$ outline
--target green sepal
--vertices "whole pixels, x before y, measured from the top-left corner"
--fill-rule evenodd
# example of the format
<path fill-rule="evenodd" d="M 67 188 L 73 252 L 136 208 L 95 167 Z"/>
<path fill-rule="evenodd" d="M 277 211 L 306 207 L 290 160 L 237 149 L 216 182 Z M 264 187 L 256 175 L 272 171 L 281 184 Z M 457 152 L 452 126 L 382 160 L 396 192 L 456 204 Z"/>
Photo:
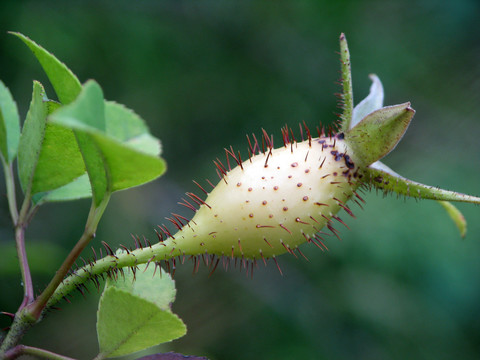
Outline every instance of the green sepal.
<path fill-rule="evenodd" d="M 371 113 L 366 116 L 357 124 L 345 133 L 345 140 L 352 151 L 351 156 L 363 166 L 371 164 L 387 155 L 397 144 L 401 139 L 406 131 L 415 113 L 411 107 L 409 102 L 392 106 L 384 107 Z"/>
<path fill-rule="evenodd" d="M 480 204 L 480 197 L 477 197 L 422 184 L 405 178 L 398 174 L 381 162 L 377 161 L 369 166 L 367 169 L 365 181 L 370 185 L 387 193 L 392 192 L 409 197 L 425 199 L 437 200 L 445 209 L 458 228 L 462 237 L 466 235 L 466 222 L 461 213 L 454 205 L 449 203 L 450 201 Z"/>
<path fill-rule="evenodd" d="M 341 116 L 341 131 L 346 132 L 351 126 L 352 117 L 353 111 L 353 99 L 352 80 L 351 71 L 350 54 L 346 38 L 343 32 L 340 36 L 340 52 L 342 83 L 343 91 L 341 95 L 341 99 L 343 108 L 343 112 Z"/>
<path fill-rule="evenodd" d="M 447 213 L 454 222 L 458 229 L 462 238 L 466 237 L 467 228 L 467 224 L 465 218 L 461 212 L 454 205 L 447 201 L 438 201 L 438 202 L 447 212 Z"/>
<path fill-rule="evenodd" d="M 17 154 L 20 136 L 20 120 L 17 106 L 9 90 L 1 80 L 0 82 L 0 155 L 5 163 L 11 164 Z"/>

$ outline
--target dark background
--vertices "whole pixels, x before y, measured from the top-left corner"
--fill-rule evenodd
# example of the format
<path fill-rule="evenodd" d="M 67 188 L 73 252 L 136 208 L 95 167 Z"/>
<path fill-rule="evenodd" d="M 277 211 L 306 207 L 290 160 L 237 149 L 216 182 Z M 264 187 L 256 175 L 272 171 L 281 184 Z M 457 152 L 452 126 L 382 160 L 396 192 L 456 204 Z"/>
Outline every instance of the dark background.
<path fill-rule="evenodd" d="M 368 74 L 374 72 L 382 79 L 386 92 L 385 105 L 411 101 L 417 113 L 405 137 L 385 162 L 402 175 L 424 183 L 473 194 L 480 194 L 480 6 L 477 0 L 435 1 L 146 1 L 4 1 L 0 2 L 0 78 L 12 91 L 23 119 L 31 96 L 32 78 L 48 83 L 38 64 L 20 41 L 5 32 L 9 30 L 23 32 L 60 58 L 84 81 L 93 77 L 102 85 L 106 98 L 123 103 L 141 115 L 162 143 L 169 168 L 165 176 L 151 184 L 114 195 L 99 228 L 95 247 L 103 240 L 114 246 L 120 243 L 131 246 L 130 232 L 153 238 L 153 228 L 172 212 L 182 211 L 177 204 L 184 192 L 196 190 L 191 180 L 217 179 L 212 161 L 229 145 L 246 151 L 245 134 L 265 129 L 280 140 L 280 127 L 305 121 L 310 127 L 334 122 L 338 111 L 334 94 L 339 91 L 338 36 L 345 31 L 352 55 L 354 93 L 356 103 L 366 95 L 370 84 Z M 281 277 L 274 265 L 256 270 L 252 280 L 236 270 L 218 271 L 209 279 L 206 268 L 193 277 L 191 263 L 176 270 L 177 296 L 173 309 L 188 324 L 188 335 L 153 351 L 174 351 L 223 359 L 478 359 L 480 352 L 480 208 L 472 205 L 459 205 L 470 225 L 466 239 L 462 240 L 452 222 L 436 202 L 399 199 L 366 192 L 364 211 L 353 205 L 357 219 L 345 218 L 351 230 L 341 229 L 342 241 L 329 237 L 327 254 L 308 244 L 301 248 L 311 261 L 284 255 L 278 259 L 285 276 Z M 90 201 L 44 205 L 26 233 L 36 291 L 40 292 L 82 232 Z M 93 288 L 85 301 L 80 295 L 47 318 L 24 338 L 26 343 L 82 359 L 91 359 L 99 351 L 94 330 L 98 292 Z M 0 207 L 0 310 L 15 312 L 22 299 L 22 291 L 5 196 Z M 1 327 L 8 325 L 6 318 L 0 318 Z"/>

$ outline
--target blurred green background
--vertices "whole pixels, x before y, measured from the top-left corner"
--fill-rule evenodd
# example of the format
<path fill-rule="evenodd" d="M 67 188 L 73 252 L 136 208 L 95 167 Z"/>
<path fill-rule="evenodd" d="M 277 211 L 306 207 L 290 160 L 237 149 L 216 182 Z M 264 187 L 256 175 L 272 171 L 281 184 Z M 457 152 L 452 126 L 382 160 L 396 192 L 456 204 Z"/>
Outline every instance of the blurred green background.
<path fill-rule="evenodd" d="M 410 100 L 417 113 L 403 141 L 384 161 L 400 174 L 425 183 L 472 194 L 480 194 L 480 3 L 476 0 L 434 1 L 152 1 L 1 1 L 0 6 L 0 78 L 10 87 L 24 118 L 31 94 L 32 78 L 48 83 L 38 64 L 21 42 L 5 32 L 9 30 L 25 33 L 65 62 L 83 82 L 92 77 L 100 82 L 108 99 L 124 103 L 142 116 L 162 142 L 169 169 L 166 175 L 152 184 L 114 195 L 100 226 L 95 243 L 131 245 L 130 232 L 153 238 L 153 228 L 173 211 L 191 216 L 177 204 L 184 192 L 196 189 L 191 180 L 217 179 L 212 160 L 223 155 L 223 148 L 232 145 L 246 154 L 246 135 L 264 128 L 279 141 L 281 126 L 287 124 L 295 129 L 304 120 L 310 127 L 335 121 L 338 110 L 334 93 L 339 92 L 338 36 L 345 31 L 352 55 L 354 92 L 357 103 L 369 92 L 368 73 L 376 72 L 384 83 L 387 105 Z M 173 308 L 185 321 L 189 330 L 185 337 L 152 351 L 175 351 L 221 359 L 477 359 L 480 355 L 480 207 L 459 204 L 469 223 L 468 235 L 463 241 L 441 207 L 434 202 L 399 199 L 366 192 L 364 211 L 353 205 L 357 220 L 343 215 L 350 229 L 341 229 L 342 241 L 328 238 L 329 253 L 305 244 L 302 250 L 311 261 L 284 255 L 278 259 L 285 275 L 281 278 L 274 264 L 256 269 L 253 279 L 238 270 L 218 271 L 210 278 L 205 268 L 192 277 L 192 264 L 181 266 L 176 273 L 178 292 Z M 82 232 L 89 201 L 44 205 L 28 230 L 28 252 L 31 259 L 36 292 L 40 292 Z M 24 342 L 81 359 L 90 359 L 99 351 L 94 330 L 98 293 L 94 288 L 84 301 L 80 295 L 47 318 L 27 335 Z M 0 206 L 0 310 L 14 312 L 22 300 L 22 292 L 5 195 Z M 8 326 L 7 318 L 0 318 L 1 327 Z"/>

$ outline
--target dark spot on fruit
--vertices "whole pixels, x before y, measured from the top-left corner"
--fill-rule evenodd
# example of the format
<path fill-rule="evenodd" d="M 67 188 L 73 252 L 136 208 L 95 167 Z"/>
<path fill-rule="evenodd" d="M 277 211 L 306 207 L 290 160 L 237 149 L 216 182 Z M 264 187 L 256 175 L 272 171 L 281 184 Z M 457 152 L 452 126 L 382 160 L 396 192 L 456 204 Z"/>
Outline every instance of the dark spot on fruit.
<path fill-rule="evenodd" d="M 295 162 L 291 164 L 291 167 L 296 167 L 299 165 L 297 164 L 299 163 Z"/>
<path fill-rule="evenodd" d="M 381 176 L 378 176 L 374 178 L 374 181 L 380 183 L 384 180 L 383 179 Z"/>
<path fill-rule="evenodd" d="M 278 166 L 277 169 L 280 169 L 280 166 Z"/>
<path fill-rule="evenodd" d="M 255 217 L 254 216 L 253 213 L 250 213 L 249 216 L 251 218 Z"/>
<path fill-rule="evenodd" d="M 262 205 L 266 205 L 267 203 L 267 202 L 265 199 L 263 202 L 262 200 Z"/>
<path fill-rule="evenodd" d="M 265 177 L 266 176 L 262 176 L 261 180 L 262 178 L 264 181 Z"/>
<path fill-rule="evenodd" d="M 269 218 L 273 218 L 273 214 L 269 214 Z"/>
<path fill-rule="evenodd" d="M 338 175 L 337 172 L 333 172 L 333 176 L 337 176 Z"/>
<path fill-rule="evenodd" d="M 307 169 L 306 168 L 305 173 L 309 173 L 310 171 L 311 170 Z"/>
<path fill-rule="evenodd" d="M 289 175 L 288 178 L 292 178 L 292 175 Z"/>
<path fill-rule="evenodd" d="M 241 186 L 241 182 L 238 182 L 237 185 L 237 187 L 240 187 Z"/>
<path fill-rule="evenodd" d="M 356 166 L 355 165 L 354 163 L 349 156 L 345 154 L 344 157 L 346 166 L 350 169 L 352 169 Z"/>
<path fill-rule="evenodd" d="M 244 201 L 247 203 L 248 203 L 251 201 L 249 200 Z"/>
<path fill-rule="evenodd" d="M 249 193 L 250 192 L 253 190 L 250 186 L 248 189 Z"/>
<path fill-rule="evenodd" d="M 308 196 L 304 196 L 303 199 L 303 201 L 307 201 L 308 200 Z"/>
<path fill-rule="evenodd" d="M 283 207 L 283 211 L 288 211 L 288 207 Z"/>
<path fill-rule="evenodd" d="M 279 187 L 278 186 L 274 186 L 273 188 L 274 190 L 278 190 Z"/>
<path fill-rule="evenodd" d="M 297 187 L 301 187 L 302 185 L 302 183 L 297 183 Z"/>

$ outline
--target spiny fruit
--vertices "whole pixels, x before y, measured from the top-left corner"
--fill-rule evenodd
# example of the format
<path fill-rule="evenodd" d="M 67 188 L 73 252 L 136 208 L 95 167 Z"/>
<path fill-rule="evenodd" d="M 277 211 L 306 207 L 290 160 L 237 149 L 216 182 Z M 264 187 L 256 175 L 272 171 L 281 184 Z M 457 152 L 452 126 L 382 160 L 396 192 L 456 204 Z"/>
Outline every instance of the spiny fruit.
<path fill-rule="evenodd" d="M 312 139 L 307 128 L 308 139 L 297 143 L 288 136 L 288 129 L 284 129 L 284 146 L 273 150 L 272 140 L 264 133 L 267 150 L 260 152 L 242 163 L 238 156 L 233 157 L 239 165 L 228 172 L 217 160 L 217 166 L 222 178 L 205 200 L 200 202 L 200 207 L 188 225 L 181 228 L 177 233 L 163 244 L 176 248 L 175 254 L 184 255 L 210 254 L 251 259 L 268 258 L 296 250 L 301 253 L 297 246 L 308 241 L 326 249 L 320 230 L 326 226 L 333 234 L 338 235 L 332 223 L 334 220 L 344 223 L 336 214 L 343 208 L 353 216 L 346 203 L 361 183 L 362 173 L 350 155 L 350 151 L 342 133 Z M 257 141 L 249 152 L 254 153 L 258 146 Z M 190 194 L 190 198 L 199 201 Z"/>
<path fill-rule="evenodd" d="M 350 57 L 344 34 L 340 38 L 340 46 L 343 92 L 340 96 L 343 108 L 337 132 L 327 136 L 319 130 L 319 138 L 313 138 L 305 126 L 306 139 L 296 143 L 290 128 L 282 129 L 283 145 L 274 150 L 273 139 L 264 130 L 262 141 L 249 142 L 249 159 L 244 161 L 231 149 L 227 151 L 227 166 L 219 160 L 215 162 L 221 180 L 210 193 L 201 188 L 207 196 L 205 200 L 190 192 L 181 204 L 196 212 L 191 221 L 175 213 L 169 219 L 179 231 L 173 235 L 166 226 L 160 225 L 159 243 L 151 245 L 146 239 L 143 246 L 139 238 L 135 238 L 135 250 L 124 247 L 115 253 L 107 244 L 103 243 L 108 256 L 93 260 L 64 280 L 50 300 L 49 307 L 76 288 L 81 291 L 86 281 L 90 279 L 99 287 L 98 277 L 110 276 L 116 278 L 127 266 L 136 271 L 136 265 L 143 263 L 165 264 L 167 270 L 174 271 L 177 258 L 182 261 L 187 257 L 193 258 L 197 270 L 201 258 L 215 270 L 221 258 L 226 269 L 231 258 L 240 259 L 244 267 L 255 264 L 258 259 L 274 258 L 283 253 L 302 254 L 299 245 L 307 241 L 325 249 L 322 236 L 327 233 L 339 237 L 334 222 L 344 223 L 337 214 L 342 211 L 354 216 L 347 204 L 348 200 L 362 201 L 356 191 L 361 187 L 374 187 L 386 193 L 393 192 L 404 196 L 438 200 L 460 229 L 461 236 L 465 235 L 466 225 L 462 215 L 449 201 L 456 201 L 480 204 L 480 198 L 417 183 L 401 176 L 379 161 L 393 149 L 403 136 L 415 112 L 408 103 L 383 107 L 383 87 L 377 76 L 371 74 L 372 84 L 369 95 L 354 108 L 350 67 Z M 230 158 L 238 165 L 231 169 Z"/>

